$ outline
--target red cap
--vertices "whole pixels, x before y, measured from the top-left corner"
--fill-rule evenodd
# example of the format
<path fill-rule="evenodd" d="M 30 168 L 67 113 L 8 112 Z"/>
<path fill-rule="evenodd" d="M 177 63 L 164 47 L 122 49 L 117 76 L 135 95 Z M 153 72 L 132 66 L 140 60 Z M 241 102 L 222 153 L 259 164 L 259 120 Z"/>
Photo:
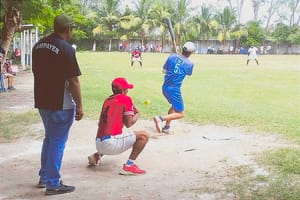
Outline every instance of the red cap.
<path fill-rule="evenodd" d="M 127 83 L 129 82 L 125 79 L 127 78 L 119 77 L 117 78 L 116 78 L 112 81 L 112 85 L 118 87 L 120 89 L 131 89 L 135 86 L 133 84 Z"/>

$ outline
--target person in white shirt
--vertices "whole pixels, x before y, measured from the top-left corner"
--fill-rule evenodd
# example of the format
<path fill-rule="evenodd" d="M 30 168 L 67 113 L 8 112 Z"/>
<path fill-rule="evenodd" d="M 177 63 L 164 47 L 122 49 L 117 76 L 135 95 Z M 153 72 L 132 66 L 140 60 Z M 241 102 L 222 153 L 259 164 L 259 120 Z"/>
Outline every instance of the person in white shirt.
<path fill-rule="evenodd" d="M 249 61 L 253 59 L 256 61 L 258 67 L 259 65 L 257 53 L 258 49 L 256 48 L 258 47 L 252 46 L 248 49 L 248 56 L 246 65 L 248 65 Z"/>

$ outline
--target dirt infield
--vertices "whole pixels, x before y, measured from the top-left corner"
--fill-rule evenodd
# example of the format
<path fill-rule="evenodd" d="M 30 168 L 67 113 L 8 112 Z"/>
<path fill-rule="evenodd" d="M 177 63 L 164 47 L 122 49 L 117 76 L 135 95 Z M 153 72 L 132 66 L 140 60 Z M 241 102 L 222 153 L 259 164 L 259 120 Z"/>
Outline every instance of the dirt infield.
<path fill-rule="evenodd" d="M 150 133 L 151 139 L 138 159 L 137 164 L 148 172 L 143 176 L 122 176 L 118 174 L 120 168 L 129 155 L 129 151 L 115 156 L 105 156 L 99 166 L 91 167 L 87 166 L 87 156 L 95 151 L 94 139 L 97 128 L 97 121 L 91 120 L 82 120 L 73 124 L 65 151 L 62 168 L 62 177 L 64 183 L 76 186 L 75 192 L 67 194 L 48 197 L 44 196 L 44 189 L 35 189 L 38 179 L 40 153 L 43 135 L 22 137 L 16 142 L 0 144 L 0 199 L 87 199 L 132 200 L 167 200 L 175 199 L 188 200 L 199 199 L 204 200 L 235 199 L 234 194 L 226 193 L 226 184 L 232 180 L 230 169 L 237 166 L 247 166 L 253 169 L 253 176 L 262 175 L 268 175 L 268 171 L 254 161 L 254 156 L 266 150 L 273 149 L 290 145 L 277 135 L 249 133 L 240 128 L 224 126 L 208 125 L 200 126 L 180 121 L 174 122 L 174 131 L 168 135 L 157 135 L 152 120 L 140 120 L 131 130 L 145 130 Z M 33 108 L 33 80 L 31 72 L 20 72 L 16 78 L 16 91 L 0 94 L 0 111 L 22 112 Z M 43 128 L 41 122 L 32 125 L 41 132 Z"/>

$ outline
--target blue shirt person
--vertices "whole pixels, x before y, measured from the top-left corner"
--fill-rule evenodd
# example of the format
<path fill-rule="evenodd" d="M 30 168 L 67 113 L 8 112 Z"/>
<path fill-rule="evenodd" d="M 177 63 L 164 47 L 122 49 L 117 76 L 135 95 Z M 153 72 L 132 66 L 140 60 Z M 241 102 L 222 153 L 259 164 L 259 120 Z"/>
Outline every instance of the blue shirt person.
<path fill-rule="evenodd" d="M 164 78 L 164 82 L 162 86 L 162 92 L 165 97 L 171 106 L 168 111 L 168 114 L 164 116 L 155 116 L 153 119 L 155 123 L 156 128 L 159 133 L 163 132 L 164 133 L 169 133 L 171 121 L 174 120 L 179 119 L 184 117 L 184 104 L 181 92 L 182 83 L 186 76 L 192 75 L 194 65 L 189 59 L 190 55 L 195 51 L 195 47 L 194 43 L 190 42 L 186 42 L 183 46 L 181 55 L 175 54 L 170 55 L 165 63 L 163 67 L 163 71 L 165 75 Z M 163 128 L 162 125 L 163 121 L 165 121 L 165 125 Z"/>

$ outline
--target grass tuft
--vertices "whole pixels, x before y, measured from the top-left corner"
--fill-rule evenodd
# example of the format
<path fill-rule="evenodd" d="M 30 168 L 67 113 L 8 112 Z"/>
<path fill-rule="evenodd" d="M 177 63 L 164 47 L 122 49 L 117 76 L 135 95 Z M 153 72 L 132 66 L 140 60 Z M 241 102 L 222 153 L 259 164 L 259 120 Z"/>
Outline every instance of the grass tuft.
<path fill-rule="evenodd" d="M 39 114 L 38 116 L 37 112 L 31 111 L 27 111 L 29 112 L 21 113 L 13 113 L 1 112 L 0 117 L 0 128 L 1 126 L 0 133 L 0 142 L 8 142 L 10 141 L 18 138 L 25 135 L 28 135 L 27 130 L 28 132 L 27 126 L 40 122 Z"/>

